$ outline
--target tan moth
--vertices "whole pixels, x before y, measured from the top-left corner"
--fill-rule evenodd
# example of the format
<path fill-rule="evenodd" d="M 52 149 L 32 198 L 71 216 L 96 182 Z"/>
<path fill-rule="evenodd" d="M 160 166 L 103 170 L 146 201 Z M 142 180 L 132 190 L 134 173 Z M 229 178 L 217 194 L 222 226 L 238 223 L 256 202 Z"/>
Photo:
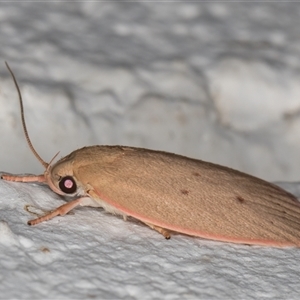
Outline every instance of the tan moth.
<path fill-rule="evenodd" d="M 35 225 L 59 215 L 63 216 L 71 210 L 78 206 L 86 206 L 101 207 L 111 213 L 121 215 L 125 219 L 129 216 L 138 220 L 160 233 L 166 238 L 170 238 L 171 232 L 175 232 L 203 238 L 228 242 L 275 246 L 279 247 L 292 246 L 300 247 L 300 204 L 294 196 L 277 186 L 260 179 L 230 168 L 170 153 L 139 148 L 119 146 L 89 146 L 75 151 L 53 164 L 47 163 L 41 158 L 32 145 L 26 127 L 21 93 L 13 73 L 6 62 L 6 65 L 12 76 L 19 96 L 23 129 L 29 146 L 37 158 L 45 168 L 44 174 L 35 176 L 1 175 L 2 179 L 11 181 L 30 182 L 45 182 L 56 194 L 72 196 L 76 199 L 59 207 L 50 213 L 28 222 L 29 225 Z"/>

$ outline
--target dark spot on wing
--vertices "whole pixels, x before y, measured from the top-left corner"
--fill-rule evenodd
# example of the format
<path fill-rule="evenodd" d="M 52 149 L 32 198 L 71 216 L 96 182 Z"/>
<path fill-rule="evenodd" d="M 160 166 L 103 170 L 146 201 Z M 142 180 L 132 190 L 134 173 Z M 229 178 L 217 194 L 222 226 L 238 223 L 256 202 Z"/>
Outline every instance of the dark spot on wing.
<path fill-rule="evenodd" d="M 192 175 L 199 177 L 201 176 L 200 173 L 196 172 L 193 172 Z"/>
<path fill-rule="evenodd" d="M 189 191 L 185 189 L 182 189 L 181 192 L 183 195 L 188 195 L 189 193 Z"/>
<path fill-rule="evenodd" d="M 236 197 L 236 198 L 238 202 L 243 203 L 245 202 L 245 199 L 243 197 L 239 196 Z"/>

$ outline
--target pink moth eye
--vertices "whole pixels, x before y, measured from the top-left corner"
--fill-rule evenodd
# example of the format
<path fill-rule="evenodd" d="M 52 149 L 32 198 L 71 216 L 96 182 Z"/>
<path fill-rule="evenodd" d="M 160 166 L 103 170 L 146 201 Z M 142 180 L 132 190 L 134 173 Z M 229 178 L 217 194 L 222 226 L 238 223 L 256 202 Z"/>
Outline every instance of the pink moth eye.
<path fill-rule="evenodd" d="M 77 191 L 77 186 L 75 180 L 70 176 L 66 176 L 62 178 L 59 183 L 59 187 L 61 190 L 63 192 L 67 194 L 71 194 Z"/>

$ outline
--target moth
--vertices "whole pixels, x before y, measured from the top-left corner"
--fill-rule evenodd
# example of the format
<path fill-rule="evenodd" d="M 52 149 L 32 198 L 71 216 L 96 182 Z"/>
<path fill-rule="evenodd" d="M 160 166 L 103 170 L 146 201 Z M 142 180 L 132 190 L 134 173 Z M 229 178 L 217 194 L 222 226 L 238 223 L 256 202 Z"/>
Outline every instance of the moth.
<path fill-rule="evenodd" d="M 42 182 L 48 185 L 55 193 L 65 196 L 72 196 L 74 200 L 70 201 L 50 212 L 27 223 L 33 226 L 58 216 L 63 216 L 76 207 L 81 206 L 101 207 L 108 212 L 122 216 L 125 220 L 129 217 L 135 218 L 161 234 L 168 239 L 173 232 L 208 239 L 236 243 L 275 246 L 275 247 L 300 246 L 300 205 L 296 198 L 291 194 L 271 183 L 233 169 L 215 164 L 170 153 L 139 148 L 120 146 L 91 146 L 78 149 L 54 163 L 47 163 L 41 158 L 32 145 L 26 127 L 21 93 L 15 77 L 8 64 L 5 64 L 11 74 L 19 96 L 22 124 L 29 147 L 45 169 L 43 175 L 31 176 L 12 175 L 4 174 L 0 177 L 4 180 L 24 182 Z"/>

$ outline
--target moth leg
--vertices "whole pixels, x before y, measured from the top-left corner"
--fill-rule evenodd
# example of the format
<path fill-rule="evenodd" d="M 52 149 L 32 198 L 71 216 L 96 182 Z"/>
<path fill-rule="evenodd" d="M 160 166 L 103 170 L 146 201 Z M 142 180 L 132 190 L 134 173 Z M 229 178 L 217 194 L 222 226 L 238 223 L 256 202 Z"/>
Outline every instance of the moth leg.
<path fill-rule="evenodd" d="M 37 208 L 33 206 L 28 204 L 29 205 L 25 205 L 24 208 L 27 212 L 35 215 L 39 217 L 40 217 L 40 214 L 32 210 Z M 43 211 L 44 214 L 48 213 L 47 212 L 42 210 L 42 209 L 39 210 Z"/>
<path fill-rule="evenodd" d="M 74 208 L 81 204 L 81 202 L 84 202 L 86 198 L 87 197 L 82 197 L 69 202 L 59 207 L 53 211 L 48 213 L 45 215 L 35 219 L 28 221 L 28 225 L 36 225 L 42 222 L 47 221 L 57 216 L 62 216 L 66 214 Z"/>
<path fill-rule="evenodd" d="M 161 234 L 167 239 L 170 239 L 171 237 L 171 235 L 169 231 L 163 228 L 149 223 L 144 223 L 148 226 L 154 230 L 155 230 Z"/>
<path fill-rule="evenodd" d="M 44 182 L 46 181 L 44 175 L 18 175 L 2 174 L 0 177 L 2 179 L 7 181 L 24 182 Z"/>

